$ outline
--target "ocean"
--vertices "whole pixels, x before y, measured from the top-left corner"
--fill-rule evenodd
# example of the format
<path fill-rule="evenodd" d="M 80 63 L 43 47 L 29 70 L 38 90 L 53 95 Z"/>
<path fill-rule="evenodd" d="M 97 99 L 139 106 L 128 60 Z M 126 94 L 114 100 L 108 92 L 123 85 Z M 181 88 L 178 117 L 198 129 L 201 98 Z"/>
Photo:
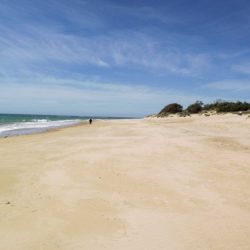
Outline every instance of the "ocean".
<path fill-rule="evenodd" d="M 69 127 L 81 123 L 79 122 L 88 121 L 89 117 L 71 116 L 44 115 L 37 115 L 15 114 L 0 114 L 0 137 L 5 137 L 18 135 L 29 134 L 46 131 L 53 128 Z M 110 117 L 98 117 L 100 119 L 113 119 Z M 96 117 L 91 117 L 93 119 L 98 118 Z"/>

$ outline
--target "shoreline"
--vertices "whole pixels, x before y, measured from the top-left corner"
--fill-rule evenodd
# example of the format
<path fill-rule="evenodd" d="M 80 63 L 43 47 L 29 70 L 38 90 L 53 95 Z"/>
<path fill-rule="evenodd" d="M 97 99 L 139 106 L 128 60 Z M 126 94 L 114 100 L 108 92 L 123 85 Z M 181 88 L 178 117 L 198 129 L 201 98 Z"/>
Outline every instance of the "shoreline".
<path fill-rule="evenodd" d="M 74 124 L 57 127 L 51 127 L 38 129 L 34 129 L 35 130 L 31 131 L 32 129 L 26 129 L 29 130 L 29 132 L 25 132 L 18 134 L 4 135 L 0 135 L 0 139 L 3 139 L 15 137 L 25 136 L 38 134 L 42 134 L 60 130 L 69 128 L 74 127 L 85 125 L 89 125 L 89 124 L 88 120 L 83 120 Z M 140 118 L 120 118 L 118 119 L 95 119 L 94 122 L 106 121 L 123 120 L 138 119 Z M 17 132 L 19 131 L 17 130 L 16 130 Z"/>
<path fill-rule="evenodd" d="M 58 131 L 62 129 L 66 129 L 68 128 L 80 126 L 88 122 L 86 121 L 82 121 L 80 122 L 75 124 L 58 127 L 45 128 L 41 129 L 34 130 L 33 132 L 31 131 L 30 131 L 26 133 L 25 132 L 20 134 L 4 135 L 0 136 L 0 139 L 4 139 L 16 137 L 27 136 L 31 135 L 42 134 L 52 132 Z"/>

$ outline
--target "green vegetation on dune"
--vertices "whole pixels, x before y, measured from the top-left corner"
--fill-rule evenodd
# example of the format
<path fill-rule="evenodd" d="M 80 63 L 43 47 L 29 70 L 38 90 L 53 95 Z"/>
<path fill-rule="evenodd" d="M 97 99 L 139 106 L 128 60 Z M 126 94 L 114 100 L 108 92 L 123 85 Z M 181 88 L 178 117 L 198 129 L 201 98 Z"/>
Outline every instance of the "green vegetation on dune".
<path fill-rule="evenodd" d="M 219 113 L 224 112 L 231 112 L 246 111 L 250 109 L 250 104 L 246 102 L 239 102 L 241 101 L 235 102 L 217 101 L 211 104 L 208 104 L 204 106 L 204 110 L 213 110 Z"/>
<path fill-rule="evenodd" d="M 166 106 L 160 111 L 159 116 L 165 116 L 169 114 L 174 114 L 179 113 L 183 111 L 183 107 L 180 104 L 176 103 L 172 103 Z"/>
<path fill-rule="evenodd" d="M 181 116 L 187 116 L 191 114 L 196 114 L 204 112 L 206 113 L 211 112 L 221 113 L 236 112 L 243 112 L 250 111 L 250 103 L 246 102 L 236 101 L 238 102 L 232 102 L 220 100 L 218 100 L 213 103 L 207 104 L 204 105 L 202 101 L 197 101 L 194 103 L 190 105 L 185 109 L 183 109 L 182 105 L 181 105 L 177 103 L 173 103 L 169 104 L 162 109 L 157 116 L 162 117 L 167 116 L 171 114 L 178 114 Z"/>
<path fill-rule="evenodd" d="M 203 102 L 199 101 L 196 102 L 188 106 L 186 110 L 188 113 L 193 114 L 200 113 L 202 111 L 203 107 Z"/>

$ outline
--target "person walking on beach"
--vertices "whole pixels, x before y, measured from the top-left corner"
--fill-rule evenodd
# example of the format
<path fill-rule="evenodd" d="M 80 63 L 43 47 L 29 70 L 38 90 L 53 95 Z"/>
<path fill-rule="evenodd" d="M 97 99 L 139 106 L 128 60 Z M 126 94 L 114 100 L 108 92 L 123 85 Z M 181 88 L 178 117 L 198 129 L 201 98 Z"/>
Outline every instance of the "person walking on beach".
<path fill-rule="evenodd" d="M 90 117 L 89 122 L 90 126 L 92 123 L 92 119 Z"/>

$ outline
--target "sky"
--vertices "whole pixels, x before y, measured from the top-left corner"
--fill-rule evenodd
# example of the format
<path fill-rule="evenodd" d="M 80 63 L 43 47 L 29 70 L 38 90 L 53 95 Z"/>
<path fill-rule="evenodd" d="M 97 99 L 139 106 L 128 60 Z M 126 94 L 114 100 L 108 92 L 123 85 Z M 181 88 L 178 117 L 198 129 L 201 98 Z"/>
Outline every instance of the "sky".
<path fill-rule="evenodd" d="M 241 0 L 124 0 L 9 0 L 0 0 L 0 113 L 14 113 L 111 116 L 126 116 L 137 117 L 157 113 L 168 103 L 177 102 L 185 106 L 197 100 L 207 103 L 218 99 L 250 101 L 250 2 Z"/>

